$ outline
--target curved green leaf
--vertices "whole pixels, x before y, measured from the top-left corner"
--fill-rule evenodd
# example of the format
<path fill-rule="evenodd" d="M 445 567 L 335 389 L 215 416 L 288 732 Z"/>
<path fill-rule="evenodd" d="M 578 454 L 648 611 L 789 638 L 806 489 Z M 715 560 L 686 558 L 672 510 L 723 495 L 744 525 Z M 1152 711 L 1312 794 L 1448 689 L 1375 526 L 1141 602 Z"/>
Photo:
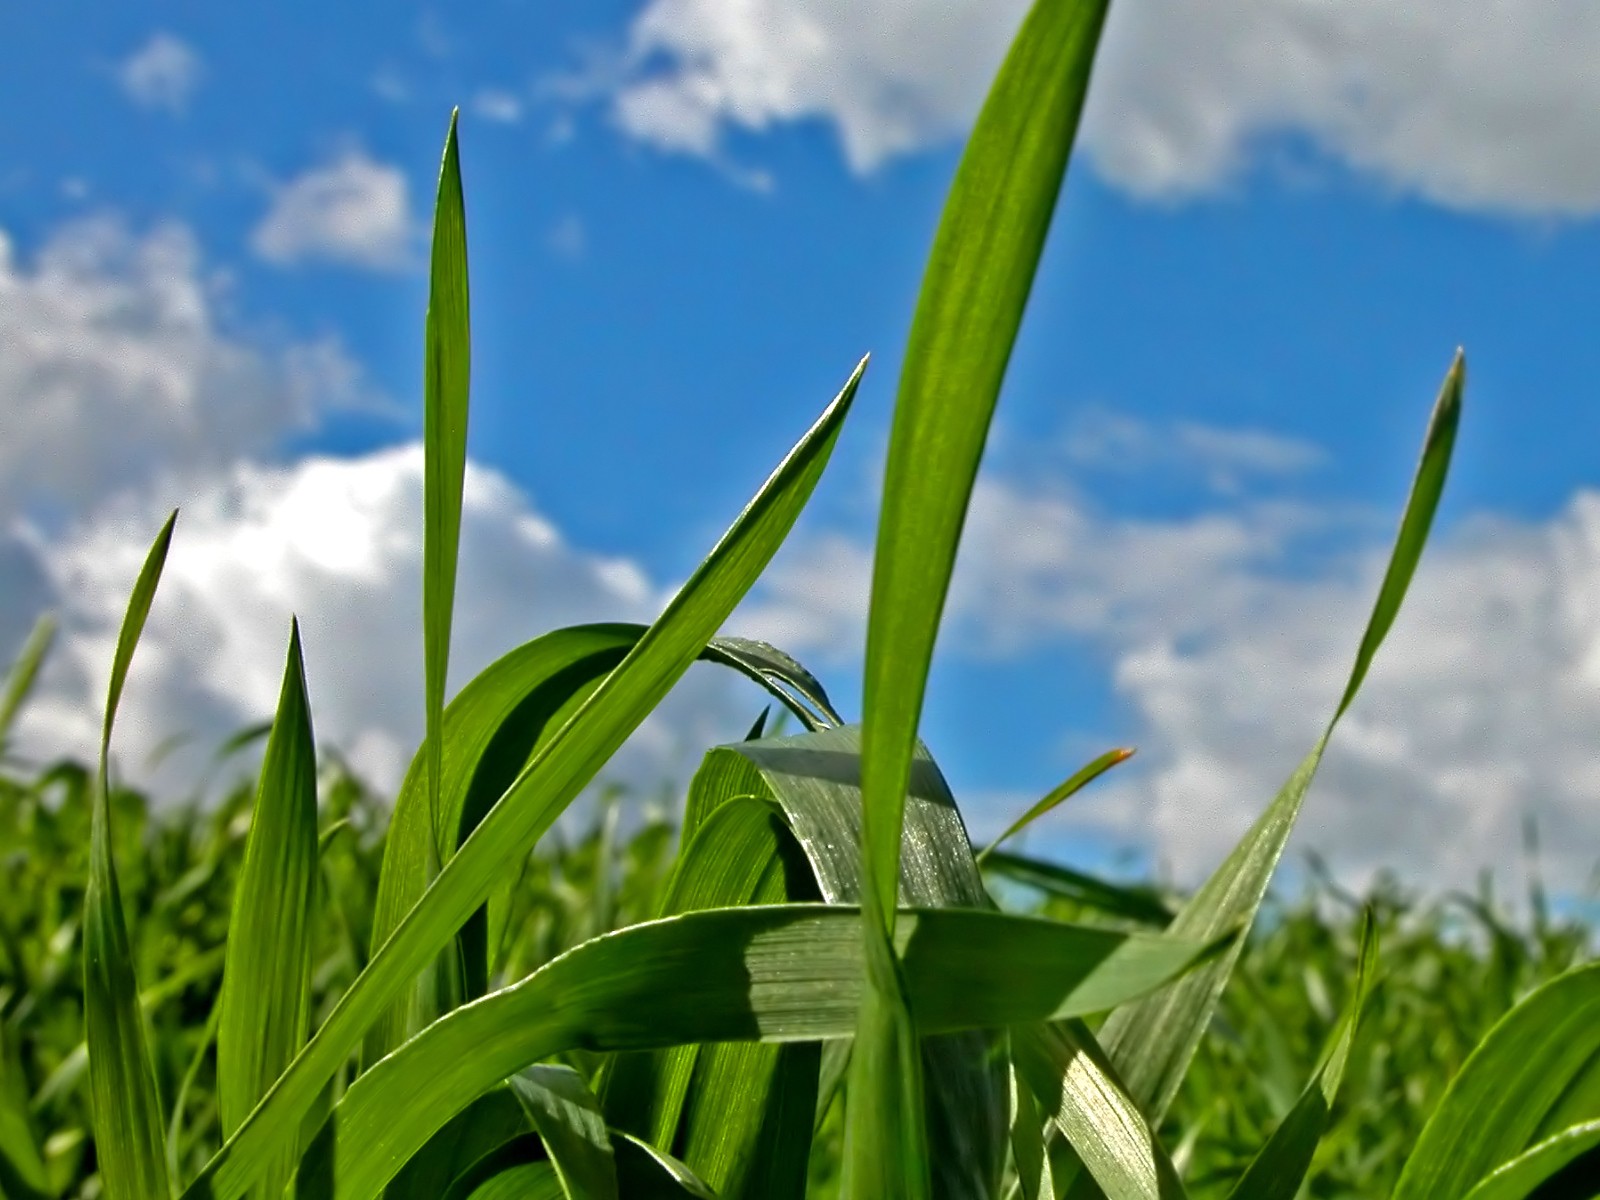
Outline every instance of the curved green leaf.
<path fill-rule="evenodd" d="M 982 865 L 993 873 L 1037 889 L 1048 895 L 1062 898 L 1112 916 L 1160 928 L 1169 926 L 1174 914 L 1158 894 L 1148 888 L 1115 884 L 1058 864 L 1005 851 L 990 849 Z"/>
<path fill-rule="evenodd" d="M 1600 1194 L 1600 1121 L 1592 1121 L 1571 1127 L 1537 1144 L 1531 1149 L 1492 1172 L 1467 1194 L 1467 1200 L 1568 1200 Z"/>
<path fill-rule="evenodd" d="M 560 1180 L 537 1134 L 528 1134 L 507 1141 L 475 1162 L 452 1183 L 442 1200 L 566 1200 Z"/>
<path fill-rule="evenodd" d="M 617 1175 L 612 1146 L 598 1103 L 581 1077 L 569 1067 L 553 1065 L 532 1065 L 510 1077 L 509 1082 L 540 1137 L 561 1182 L 567 1200 L 616 1200 L 618 1193 Z"/>
<path fill-rule="evenodd" d="M 251 823 L 229 923 L 217 1035 L 217 1080 L 220 1121 L 225 1136 L 235 1129 L 302 1047 L 307 1033 L 315 935 L 313 926 L 318 878 L 317 789 L 315 752 L 297 621 L 292 623 L 290 644 L 276 714 L 263 759 Z M 292 1144 L 264 1178 L 258 1194 L 276 1200 L 292 1172 L 296 1155 Z"/>
<path fill-rule="evenodd" d="M 634 926 L 593 940 L 563 955 L 520 983 L 446 1015 L 351 1085 L 305 1156 L 301 1171 L 334 1180 L 330 1195 L 346 1200 L 374 1195 L 392 1171 L 456 1111 L 508 1073 L 566 1050 L 615 1051 L 714 1041 L 808 1041 L 841 1036 L 853 1029 L 863 996 L 861 911 L 840 905 L 785 905 L 708 910 Z M 1127 997 L 1159 986 L 1215 948 L 1154 934 L 1124 934 L 972 909 L 907 910 L 897 928 L 896 943 L 921 1034 L 994 1027 L 1103 1011 Z M 243 1175 L 245 1164 L 202 1193 L 221 1200 L 237 1195 L 230 1178 Z"/>
<path fill-rule="evenodd" d="M 360 1042 L 367 1029 L 485 901 L 503 875 L 521 859 L 668 692 L 744 596 L 790 530 L 823 471 L 865 366 L 863 361 L 834 402 L 779 467 L 655 623 L 584 704 L 533 757 L 350 986 L 311 1041 L 237 1133 L 219 1151 L 185 1195 L 237 1195 L 289 1139 L 323 1086 Z"/>
<path fill-rule="evenodd" d="M 1493 1172 L 1568 1126 L 1600 1120 L 1600 963 L 1574 969 L 1532 993 L 1496 1024 L 1467 1060 L 1425 1126 L 1396 1186 L 1393 1200 L 1458 1200 Z"/>
<path fill-rule="evenodd" d="M 167 555 L 177 515 L 172 512 L 147 555 L 130 598 L 116 646 L 102 731 L 98 777 L 93 800 L 90 871 L 84 906 L 84 995 L 87 1045 L 97 1158 L 105 1194 L 112 1200 L 165 1200 L 169 1187 L 164 1148 L 164 1126 L 146 1038 L 112 850 L 109 802 L 109 747 L 116 712 L 131 660 L 145 623 Z"/>

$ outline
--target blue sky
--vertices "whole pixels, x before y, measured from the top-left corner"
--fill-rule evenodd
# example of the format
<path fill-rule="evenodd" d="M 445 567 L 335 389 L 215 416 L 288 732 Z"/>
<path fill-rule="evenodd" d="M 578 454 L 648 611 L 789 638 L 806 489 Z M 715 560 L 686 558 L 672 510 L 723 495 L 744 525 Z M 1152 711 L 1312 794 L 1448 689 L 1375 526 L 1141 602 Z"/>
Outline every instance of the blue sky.
<path fill-rule="evenodd" d="M 875 356 L 855 415 L 811 512 L 734 624 L 800 655 L 854 708 L 878 476 L 900 357 L 925 253 L 966 126 L 1023 8 L 1016 3 L 654 0 L 583 5 L 482 4 L 468 14 L 410 4 L 123 7 L 75 1 L 0 17 L 0 85 L 17 119 L 0 128 L 0 638 L 14 647 L 40 607 L 62 615 L 62 643 L 23 729 L 31 752 L 89 754 L 120 604 L 166 505 L 184 506 L 175 553 L 128 701 L 120 756 L 133 776 L 167 733 L 193 731 L 200 746 L 270 711 L 289 613 L 301 615 L 320 734 L 381 783 L 394 780 L 420 730 L 417 435 L 427 213 L 448 111 L 460 104 L 473 292 L 473 459 L 456 652 L 464 672 L 557 623 L 652 615 L 867 350 Z M 1600 854 L 1600 419 L 1592 402 L 1600 348 L 1590 329 L 1600 274 L 1600 129 L 1584 118 L 1600 98 L 1600 16 L 1513 5 L 1460 14 L 1443 4 L 1151 1 L 1113 11 L 1081 141 L 1001 404 L 934 678 L 925 734 L 981 830 L 991 830 L 1101 748 L 1133 743 L 1140 756 L 1039 834 L 1035 844 L 1087 862 L 1125 854 L 1191 878 L 1222 854 L 1315 738 L 1354 650 L 1435 390 L 1457 344 L 1469 353 L 1468 409 L 1434 553 L 1308 808 L 1303 836 L 1355 879 L 1384 865 L 1436 884 L 1466 884 L 1484 864 L 1517 881 L 1521 817 L 1539 818 L 1557 881 L 1579 886 Z M 700 670 L 616 768 L 637 779 L 688 772 L 703 747 L 742 733 L 760 698 Z"/>

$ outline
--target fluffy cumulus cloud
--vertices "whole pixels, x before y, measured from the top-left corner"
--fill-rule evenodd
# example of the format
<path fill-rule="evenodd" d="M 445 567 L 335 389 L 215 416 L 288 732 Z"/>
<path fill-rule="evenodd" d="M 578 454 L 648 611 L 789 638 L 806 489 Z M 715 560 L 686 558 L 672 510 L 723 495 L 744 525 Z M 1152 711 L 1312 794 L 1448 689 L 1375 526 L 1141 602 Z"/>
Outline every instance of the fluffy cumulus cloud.
<path fill-rule="evenodd" d="M 229 733 L 271 714 L 276 701 L 291 614 L 299 614 L 317 736 L 380 787 L 396 785 L 422 733 L 420 578 L 423 462 L 420 446 L 407 446 L 352 460 L 308 459 L 284 468 L 238 464 L 202 485 L 186 484 L 177 532 L 118 721 L 118 758 L 130 778 L 150 778 L 149 756 L 167 737 L 189 733 L 202 756 Z M 453 661 L 453 687 L 520 642 L 553 627 L 596 620 L 650 620 L 664 601 L 659 589 L 631 561 L 590 555 L 570 545 L 503 477 L 473 467 L 466 484 Z M 172 494 L 160 490 L 102 509 L 59 540 L 24 542 L 59 612 L 65 637 L 21 726 L 22 747 L 33 754 L 91 754 L 109 665 L 128 589 Z M 762 701 L 730 679 L 697 667 L 672 703 L 635 738 L 612 772 L 638 782 L 686 776 L 704 747 L 739 736 Z M 178 777 L 195 777 L 192 762 L 178 762 Z"/>
<path fill-rule="evenodd" d="M 1077 646 L 1110 664 L 1111 682 L 1133 720 L 1110 735 L 1140 746 L 1140 756 L 1052 821 L 1095 846 L 1135 846 L 1192 883 L 1220 861 L 1313 744 L 1342 689 L 1387 557 L 1388 514 L 1243 499 L 1185 518 L 1134 520 L 1097 510 L 1070 491 L 992 477 L 980 481 L 952 590 L 942 653 L 1012 663 Z M 1600 494 L 1583 492 L 1545 523 L 1470 520 L 1433 545 L 1366 686 L 1339 728 L 1302 818 L 1298 844 L 1322 850 L 1348 880 L 1385 867 L 1436 885 L 1468 886 L 1486 864 L 1507 880 L 1520 878 L 1523 821 L 1535 817 L 1543 832 L 1544 864 L 1559 887 L 1581 888 L 1600 857 Z M 871 548 L 853 538 L 815 535 L 783 563 L 747 616 L 754 628 L 818 662 L 862 646 Z M 1293 560 L 1311 545 L 1325 550 L 1310 573 Z M 1015 812 L 1033 797 L 1007 797 L 988 806 Z M 1062 728 L 1063 745 L 1080 741 L 1084 730 Z"/>
<path fill-rule="evenodd" d="M 157 33 L 118 65 L 115 73 L 118 82 L 128 97 L 142 107 L 177 114 L 184 112 L 194 91 L 202 80 L 204 67 L 201 57 L 190 45 L 168 33 Z"/>
<path fill-rule="evenodd" d="M 182 225 L 166 225 L 139 236 L 113 218 L 97 218 L 60 228 L 33 256 L 23 256 L 0 230 L 0 408 L 6 434 L 0 441 L 0 524 L 37 503 L 72 513 L 166 469 L 206 470 L 246 453 L 264 453 L 284 431 L 307 426 L 328 406 L 369 402 L 360 371 L 333 342 L 288 343 L 274 348 L 235 333 L 219 318 L 227 303 L 225 281 L 206 270 L 193 235 Z"/>
<path fill-rule="evenodd" d="M 1600 9 L 1499 0 L 1466 7 L 1435 0 L 1398 4 L 1383 0 L 1214 0 L 1144 0 L 1112 7 L 1086 120 L 1085 141 L 1099 174 L 1140 197 L 1171 199 L 1224 190 L 1248 168 L 1256 151 L 1287 135 L 1396 189 L 1456 208 L 1523 214 L 1588 214 L 1600 208 L 1600 160 L 1587 115 L 1600 100 L 1600 77 L 1590 68 L 1600 50 Z M 616 119 L 627 132 L 668 149 L 713 156 L 729 128 L 758 131 L 786 121 L 817 120 L 833 125 L 852 168 L 868 171 L 887 158 L 952 138 L 968 125 L 1026 7 L 1022 0 L 857 0 L 652 0 L 632 24 L 614 99 Z"/>
<path fill-rule="evenodd" d="M 360 151 L 352 150 L 275 187 L 272 204 L 251 235 L 251 246 L 262 259 L 280 265 L 322 261 L 381 271 L 404 270 L 416 264 L 420 225 L 411 211 L 406 176 L 396 167 L 375 161 Z"/>

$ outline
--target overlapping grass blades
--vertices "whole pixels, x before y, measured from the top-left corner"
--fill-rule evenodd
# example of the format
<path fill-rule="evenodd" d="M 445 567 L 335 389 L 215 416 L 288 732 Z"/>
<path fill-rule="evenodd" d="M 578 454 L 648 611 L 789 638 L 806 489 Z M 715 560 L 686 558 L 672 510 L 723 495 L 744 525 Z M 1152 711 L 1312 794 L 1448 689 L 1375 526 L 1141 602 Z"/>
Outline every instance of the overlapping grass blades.
<path fill-rule="evenodd" d="M 217 1072 L 221 1125 L 225 1135 L 233 1132 L 303 1046 L 308 1029 L 318 876 L 317 785 L 314 740 L 305 683 L 299 629 L 294 622 L 277 710 L 261 768 L 251 826 L 231 914 L 217 1028 Z M 264 1174 L 259 1195 L 277 1198 L 294 1169 L 295 1146 L 289 1145 L 276 1166 Z"/>
<path fill-rule="evenodd" d="M 302 1161 L 302 1178 L 314 1180 L 319 1192 L 341 1198 L 373 1196 L 391 1172 L 469 1101 L 515 1070 L 567 1050 L 638 1050 L 720 1041 L 813 1041 L 849 1035 L 863 997 L 863 918 L 855 906 L 790 904 L 705 910 L 637 925 L 586 943 L 514 985 L 443 1017 L 353 1082 Z M 1125 933 L 969 909 L 915 909 L 902 912 L 894 940 L 919 1022 L 915 1036 L 1070 1017 L 1100 1011 L 1161 986 L 1221 947 L 1162 935 Z M 236 1196 L 231 1184 L 209 1194 Z"/>
<path fill-rule="evenodd" d="M 238 1195 L 286 1143 L 322 1087 L 372 1025 L 490 895 L 498 883 L 590 781 L 702 651 L 777 550 L 821 476 L 865 367 L 863 360 L 841 392 L 783 462 L 658 619 L 571 718 L 540 748 L 400 923 L 268 1096 L 185 1194 L 193 1197 Z"/>
<path fill-rule="evenodd" d="M 372 951 L 377 951 L 424 892 L 444 860 L 448 860 L 543 745 L 577 712 L 647 631 L 643 625 L 616 623 L 578 626 L 552 631 L 508 652 L 473 679 L 450 704 L 443 717 L 442 782 L 437 804 L 429 791 L 429 756 L 420 750 L 412 762 L 393 807 L 373 922 Z M 486 992 L 493 950 L 502 941 L 505 885 L 465 925 L 441 964 L 367 1032 L 364 1059 L 372 1063 L 464 998 L 473 998 Z M 836 718 L 822 686 L 798 662 L 774 647 L 744 639 L 714 638 L 702 651 L 699 658 L 740 671 L 785 703 L 807 726 Z M 435 985 L 440 975 L 459 972 L 463 995 L 439 995 Z"/>
<path fill-rule="evenodd" d="M 109 805 L 110 743 L 116 712 L 136 646 L 144 627 L 167 556 L 177 515 L 176 510 L 167 520 L 150 549 L 135 583 L 119 634 L 108 688 L 93 806 L 90 876 L 84 902 L 84 991 L 86 1036 L 97 1148 L 103 1187 L 110 1200 L 163 1200 L 169 1193 L 162 1114 L 148 1048 L 113 855 Z"/>
<path fill-rule="evenodd" d="M 978 464 L 1075 136 L 1106 8 L 1104 0 L 1069 4 L 1040 0 L 1028 14 L 992 87 L 962 158 L 934 241 L 911 329 L 890 439 L 868 623 L 864 690 L 863 845 L 868 977 L 853 1058 L 844 1160 L 844 1195 L 862 1200 L 921 1199 L 929 1194 L 917 1048 L 910 1014 L 887 940 L 893 929 L 903 805 L 933 649 Z"/>

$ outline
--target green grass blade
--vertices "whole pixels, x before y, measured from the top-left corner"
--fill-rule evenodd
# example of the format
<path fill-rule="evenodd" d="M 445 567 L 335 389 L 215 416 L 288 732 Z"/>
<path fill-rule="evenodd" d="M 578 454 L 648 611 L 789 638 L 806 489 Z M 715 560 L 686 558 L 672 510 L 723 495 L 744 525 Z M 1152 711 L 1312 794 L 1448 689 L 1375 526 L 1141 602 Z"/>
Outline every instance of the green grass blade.
<path fill-rule="evenodd" d="M 982 450 L 1070 154 L 1107 5 L 1101 0 L 1070 4 L 1041 0 L 1029 12 L 990 90 L 961 160 L 934 241 L 910 332 L 891 432 L 868 621 L 864 688 L 863 827 L 869 982 L 853 1053 L 845 1126 L 844 1197 L 919 1199 L 931 1195 L 917 1049 L 899 975 L 886 943 L 895 918 L 904 802 L 934 644 Z"/>
<path fill-rule="evenodd" d="M 169 548 L 177 513 L 173 512 L 154 541 L 135 584 L 120 631 L 113 662 L 101 740 L 98 779 L 93 802 L 90 873 L 84 904 L 84 1004 L 96 1151 L 105 1194 L 112 1200 L 164 1200 L 171 1192 L 166 1167 L 162 1116 L 139 1004 L 138 991 L 112 851 L 109 802 L 109 746 L 117 708 L 136 645 L 144 627 Z"/>
<path fill-rule="evenodd" d="M 1464 1196 L 1486 1177 L 1542 1141 L 1572 1125 L 1600 1120 L 1600 963 L 1576 968 L 1532 993 L 1495 1026 L 1467 1060 L 1429 1120 L 1403 1170 L 1393 1200 L 1439 1200 Z"/>
<path fill-rule="evenodd" d="M 598 1103 L 580 1075 L 568 1067 L 552 1065 L 533 1065 L 510 1077 L 509 1082 L 544 1144 L 559 1177 L 567 1200 L 616 1200 L 619 1192 L 612 1144 Z"/>
<path fill-rule="evenodd" d="M 1072 1148 L 1088 1176 L 1108 1200 L 1168 1200 L 1185 1195 L 1176 1170 L 1134 1101 L 1130 1098 L 1088 1028 L 1080 1022 L 1065 1022 L 1055 1025 L 1033 1025 L 1012 1029 L 1014 1066 L 1026 1089 Z"/>
<path fill-rule="evenodd" d="M 1160 928 L 1169 925 L 1174 914 L 1158 894 L 1148 887 L 1115 884 L 1061 865 L 1001 850 L 992 850 L 984 857 L 983 866 L 988 871 L 1045 893 L 1115 917 Z"/>
<path fill-rule="evenodd" d="M 57 632 L 57 623 L 53 615 L 47 613 L 38 618 L 20 652 L 7 674 L 4 686 L 0 691 L 0 753 L 4 752 L 11 728 L 18 712 L 32 689 Z"/>
<path fill-rule="evenodd" d="M 1318 1146 L 1326 1129 L 1376 970 L 1378 947 L 1374 916 L 1369 908 L 1363 915 L 1356 981 L 1348 1007 L 1336 1030 L 1330 1049 L 1305 1090 L 1262 1148 L 1230 1194 L 1230 1200 L 1293 1200 L 1300 1193 Z"/>
<path fill-rule="evenodd" d="M 1571 1127 L 1547 1139 L 1484 1178 L 1467 1196 L 1466 1200 L 1554 1200 L 1595 1195 L 1600 1188 L 1600 1122 L 1592 1121 Z"/>
<path fill-rule="evenodd" d="M 231 1134 L 303 1046 L 307 1035 L 315 937 L 314 923 L 318 878 L 317 785 L 315 750 L 298 627 L 294 621 L 275 719 L 260 772 L 254 810 L 228 929 L 217 1041 L 218 1104 L 223 1135 Z M 293 1170 L 295 1155 L 290 1145 L 277 1166 L 264 1176 L 259 1195 L 276 1199 Z"/>
<path fill-rule="evenodd" d="M 1448 372 L 1432 414 L 1389 564 L 1345 689 L 1326 730 L 1259 819 L 1225 861 L 1190 900 L 1169 927 L 1171 933 L 1204 939 L 1230 929 L 1247 928 L 1253 921 L 1332 732 L 1354 696 L 1400 606 L 1421 555 L 1443 488 L 1460 417 L 1465 368 L 1459 353 Z M 1229 952 L 1170 989 L 1113 1013 L 1100 1031 L 1100 1041 L 1133 1096 L 1154 1122 L 1159 1122 L 1173 1098 L 1237 960 L 1242 941 Z"/>
<path fill-rule="evenodd" d="M 450 645 L 466 459 L 470 367 L 470 330 L 465 219 L 457 136 L 458 112 L 452 112 L 438 180 L 431 253 L 429 301 L 425 320 L 424 439 L 425 444 L 423 601 L 427 743 L 429 747 L 431 808 L 436 811 L 442 774 L 442 724 Z"/>
<path fill-rule="evenodd" d="M 769 643 L 736 637 L 720 637 L 714 644 L 715 650 L 728 661 L 771 689 L 782 700 L 784 696 L 783 688 L 795 697 L 786 701 L 787 705 L 809 730 L 845 724 L 819 680 L 793 657 Z"/>
<path fill-rule="evenodd" d="M 1056 1190 L 1044 1139 L 1045 1118 L 1028 1087 L 1020 1079 L 1013 1064 L 1011 1079 L 1012 1122 L 1010 1138 L 1017 1193 L 1022 1200 L 1055 1200 Z"/>
<path fill-rule="evenodd" d="M 448 1014 L 353 1083 L 303 1159 L 302 1172 L 333 1181 L 328 1194 L 339 1200 L 370 1196 L 445 1121 L 498 1080 L 529 1064 L 580 1046 L 592 1051 L 636 1050 L 714 1041 L 812 1041 L 850 1034 L 864 998 L 863 917 L 855 906 L 795 904 L 708 910 L 642 924 L 597 938 L 565 954 L 518 984 Z M 920 1035 L 1000 1026 L 1101 1012 L 1127 998 L 1161 986 L 1218 948 L 1161 935 L 1114 932 L 978 910 L 924 909 L 902 913 L 895 938 Z M 195 1195 L 227 1200 L 239 1194 L 229 1172 Z"/>
<path fill-rule="evenodd" d="M 986 847 L 977 853 L 976 857 L 980 867 L 990 854 L 1002 844 L 1057 807 L 1108 770 L 1130 758 L 1135 752 L 1129 748 L 1118 748 L 1107 752 L 1083 767 L 1048 793 L 1019 817 Z"/>
<path fill-rule="evenodd" d="M 321 1088 L 357 1046 L 369 1026 L 432 959 L 664 697 L 741 600 L 788 533 L 822 474 L 865 367 L 864 360 L 836 399 L 790 453 L 660 617 L 576 714 L 536 754 L 357 978 L 302 1053 L 236 1135 L 218 1153 L 186 1195 L 237 1195 L 290 1136 Z"/>

